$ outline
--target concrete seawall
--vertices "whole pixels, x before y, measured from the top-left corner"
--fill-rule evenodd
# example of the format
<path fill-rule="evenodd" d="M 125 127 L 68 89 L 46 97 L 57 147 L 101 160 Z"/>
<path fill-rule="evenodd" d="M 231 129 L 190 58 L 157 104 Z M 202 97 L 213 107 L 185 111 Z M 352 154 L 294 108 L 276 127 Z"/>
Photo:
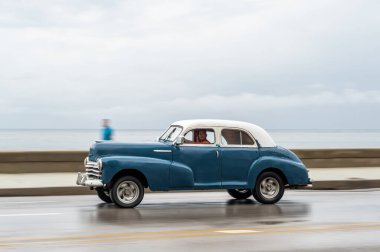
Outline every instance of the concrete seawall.
<path fill-rule="evenodd" d="M 27 196 L 93 194 L 96 193 L 87 187 L 75 186 L 76 173 L 84 171 L 83 159 L 88 155 L 88 151 L 9 151 L 5 152 L 0 152 L 0 196 Z M 310 176 L 313 181 L 313 189 L 349 189 L 380 188 L 380 149 L 292 149 L 310 170 Z"/>
<path fill-rule="evenodd" d="M 380 149 L 293 149 L 292 151 L 296 153 L 306 166 L 310 168 L 324 168 L 357 167 L 380 167 Z"/>
<path fill-rule="evenodd" d="M 87 151 L 16 151 L 12 152 L 0 152 L 0 173 L 16 174 L 17 173 L 45 173 L 68 172 L 76 172 L 84 170 L 83 161 L 87 155 Z M 380 149 L 292 149 L 301 159 L 307 167 L 312 168 L 367 167 L 380 167 Z"/>
<path fill-rule="evenodd" d="M 83 161 L 86 156 L 87 156 L 87 152 L 83 151 L 15 151 L 13 152 L 0 152 L 0 173 L 9 173 L 13 174 L 18 173 L 45 173 L 68 172 L 76 172 L 84 170 Z"/>

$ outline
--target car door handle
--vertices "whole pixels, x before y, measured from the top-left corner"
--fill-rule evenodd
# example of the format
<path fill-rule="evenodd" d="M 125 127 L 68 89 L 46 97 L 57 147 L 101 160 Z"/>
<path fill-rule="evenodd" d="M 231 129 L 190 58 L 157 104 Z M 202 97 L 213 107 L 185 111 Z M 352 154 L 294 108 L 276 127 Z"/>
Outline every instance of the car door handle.
<path fill-rule="evenodd" d="M 216 151 L 216 155 L 218 159 L 219 157 L 219 151 Z"/>
<path fill-rule="evenodd" d="M 157 152 L 163 153 L 166 152 L 164 153 L 169 152 L 173 152 L 170 150 L 165 150 L 157 149 L 156 151 L 156 149 L 152 151 Z"/>

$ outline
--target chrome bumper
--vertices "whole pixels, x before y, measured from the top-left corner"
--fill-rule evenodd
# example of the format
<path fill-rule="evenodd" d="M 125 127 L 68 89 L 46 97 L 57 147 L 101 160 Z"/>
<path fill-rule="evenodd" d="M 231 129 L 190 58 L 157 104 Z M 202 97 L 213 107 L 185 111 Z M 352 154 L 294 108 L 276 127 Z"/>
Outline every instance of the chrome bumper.
<path fill-rule="evenodd" d="M 79 185 L 83 186 L 96 187 L 103 187 L 103 184 L 101 180 L 99 179 L 89 178 L 87 174 L 85 173 L 80 173 L 79 171 L 77 178 L 76 184 Z"/>

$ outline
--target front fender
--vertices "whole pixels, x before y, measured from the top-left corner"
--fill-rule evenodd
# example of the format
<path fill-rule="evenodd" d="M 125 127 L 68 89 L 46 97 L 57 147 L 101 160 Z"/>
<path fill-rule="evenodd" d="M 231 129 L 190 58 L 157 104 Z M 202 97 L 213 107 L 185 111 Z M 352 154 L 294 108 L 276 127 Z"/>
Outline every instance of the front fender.
<path fill-rule="evenodd" d="M 248 182 L 249 188 L 254 188 L 258 176 L 265 170 L 270 168 L 272 169 L 276 169 L 282 172 L 286 179 L 289 185 L 307 185 L 309 182 L 308 172 L 305 166 L 301 162 L 297 162 L 292 160 L 279 157 L 269 157 L 265 156 L 267 157 L 262 157 L 255 161 L 251 166 L 249 172 L 248 178 Z"/>
<path fill-rule="evenodd" d="M 170 161 L 161 159 L 143 157 L 133 156 L 122 156 L 118 157 L 118 156 L 108 157 L 102 158 L 102 162 L 103 166 L 102 171 L 102 182 L 106 184 L 110 183 L 116 174 L 122 171 L 130 169 L 136 170 L 142 173 L 146 177 L 150 190 L 168 190 L 169 180 L 169 173 Z"/>

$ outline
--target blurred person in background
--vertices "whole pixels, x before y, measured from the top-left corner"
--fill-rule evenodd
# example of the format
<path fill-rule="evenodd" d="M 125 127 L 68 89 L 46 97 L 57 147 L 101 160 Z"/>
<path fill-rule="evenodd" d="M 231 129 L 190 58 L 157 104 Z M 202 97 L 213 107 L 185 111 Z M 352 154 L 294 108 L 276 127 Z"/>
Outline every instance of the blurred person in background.
<path fill-rule="evenodd" d="M 108 119 L 104 119 L 101 121 L 103 121 L 102 138 L 102 140 L 113 140 L 113 130 L 110 126 L 110 120 Z"/>

